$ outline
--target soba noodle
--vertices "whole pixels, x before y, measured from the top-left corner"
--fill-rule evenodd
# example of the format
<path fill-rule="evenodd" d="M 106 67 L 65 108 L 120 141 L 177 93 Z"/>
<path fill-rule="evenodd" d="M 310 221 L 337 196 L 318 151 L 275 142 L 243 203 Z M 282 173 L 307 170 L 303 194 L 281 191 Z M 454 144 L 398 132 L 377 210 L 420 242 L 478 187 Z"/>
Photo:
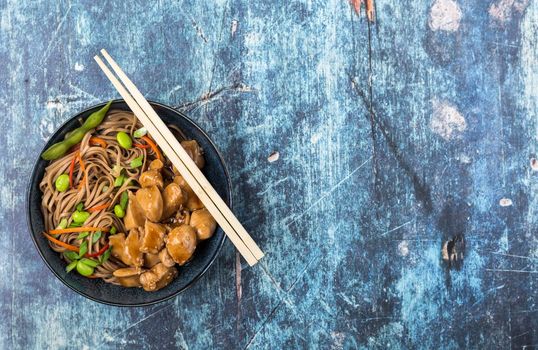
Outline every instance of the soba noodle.
<path fill-rule="evenodd" d="M 118 110 L 110 112 L 104 121 L 97 127 L 96 133 L 109 144 L 106 150 L 99 146 L 93 146 L 89 144 L 91 133 L 87 133 L 81 142 L 79 154 L 86 166 L 86 177 L 81 189 L 75 187 L 63 192 L 59 192 L 54 189 L 54 179 L 60 175 L 67 172 L 74 157 L 76 157 L 76 152 L 72 152 L 53 162 L 47 167 L 40 188 L 43 193 L 42 206 L 42 211 L 47 232 L 58 226 L 63 218 L 67 219 L 68 226 L 72 223 L 71 215 L 78 203 L 83 203 L 85 208 L 90 208 L 111 199 L 111 207 L 118 203 L 122 192 L 130 189 L 135 190 L 139 188 L 136 182 L 144 166 L 130 170 L 129 165 L 132 160 L 142 155 L 146 161 L 148 155 L 146 149 L 134 147 L 128 150 L 120 147 L 116 139 L 116 133 L 122 131 L 130 134 L 142 126 L 132 113 Z M 125 232 L 123 221 L 117 217 L 110 211 L 98 211 L 91 214 L 84 224 L 85 226 L 102 227 L 108 227 L 115 226 L 119 232 Z M 111 258 L 95 269 L 94 276 L 102 278 L 108 282 L 117 284 L 116 278 L 112 274 L 116 269 L 126 266 L 115 258 Z M 123 166 L 128 175 L 120 189 L 114 187 L 115 178 L 111 172 L 115 164 Z M 60 234 L 57 239 L 72 245 L 79 246 L 80 242 L 76 240 L 79 233 Z M 88 254 L 99 251 L 105 244 L 104 235 L 95 243 L 88 246 Z M 73 183 L 79 183 L 83 176 L 79 163 L 75 162 L 74 173 L 78 175 L 73 179 Z M 60 253 L 67 252 L 66 248 L 51 244 L 51 248 Z M 91 232 L 89 240 L 91 241 L 95 232 Z"/>

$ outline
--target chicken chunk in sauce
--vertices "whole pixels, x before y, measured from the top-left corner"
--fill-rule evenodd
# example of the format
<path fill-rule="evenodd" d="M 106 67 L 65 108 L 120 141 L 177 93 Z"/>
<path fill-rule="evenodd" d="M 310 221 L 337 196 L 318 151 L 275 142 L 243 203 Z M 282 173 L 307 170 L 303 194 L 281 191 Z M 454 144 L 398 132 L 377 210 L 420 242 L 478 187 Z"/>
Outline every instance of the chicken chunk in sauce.
<path fill-rule="evenodd" d="M 174 183 L 178 184 L 187 194 L 187 197 L 186 208 L 191 211 L 199 209 L 204 208 L 204 205 L 196 195 L 192 189 L 187 183 L 181 175 L 177 175 L 174 179 Z"/>
<path fill-rule="evenodd" d="M 171 257 L 175 262 L 181 266 L 190 260 L 196 248 L 197 242 L 197 237 L 196 232 L 192 226 L 184 224 L 182 224 L 171 231 L 168 236 L 168 240 L 166 246 L 168 252 Z"/>
<path fill-rule="evenodd" d="M 159 222 L 161 218 L 163 210 L 163 205 L 162 196 L 157 186 L 154 185 L 149 187 L 139 189 L 136 193 L 136 199 L 146 218 L 153 222 Z"/>
<path fill-rule="evenodd" d="M 154 223 L 146 219 L 144 230 L 144 235 L 143 235 L 140 247 L 140 251 L 146 253 L 157 254 L 164 245 L 164 239 L 166 232 L 166 230 L 164 226 L 160 224 Z"/>
<path fill-rule="evenodd" d="M 164 184 L 162 176 L 159 170 L 153 169 L 155 170 L 149 170 L 145 172 L 142 173 L 139 178 L 139 182 L 142 187 L 147 187 L 156 186 L 160 189 L 162 189 Z"/>
<path fill-rule="evenodd" d="M 189 224 L 196 230 L 197 236 L 199 240 L 204 240 L 210 238 L 213 234 L 216 229 L 217 225 L 215 220 L 206 208 L 203 208 L 192 212 Z"/>
<path fill-rule="evenodd" d="M 166 186 L 162 194 L 163 200 L 163 211 L 162 218 L 164 219 L 168 218 L 177 212 L 187 201 L 187 195 L 186 191 L 181 188 L 178 184 L 172 182 Z"/>
<path fill-rule="evenodd" d="M 205 160 L 203 156 L 203 152 L 201 147 L 199 145 L 195 140 L 189 140 L 185 141 L 182 141 L 181 144 L 184 149 L 189 156 L 200 169 L 204 167 L 205 163 Z"/>
<path fill-rule="evenodd" d="M 147 291 L 153 291 L 158 290 L 169 284 L 178 274 L 178 270 L 174 267 L 168 267 L 161 263 L 159 263 L 151 268 L 150 270 L 140 275 L 140 281 L 143 288 Z"/>
<path fill-rule="evenodd" d="M 142 209 L 138 203 L 134 194 L 129 191 L 128 195 L 129 199 L 125 216 L 123 221 L 126 228 L 128 230 L 134 229 L 141 226 L 145 224 L 145 217 L 144 213 Z"/>
<path fill-rule="evenodd" d="M 140 272 L 138 269 L 131 267 L 127 268 L 122 268 L 115 270 L 113 274 L 118 280 L 120 284 L 125 287 L 141 287 L 140 278 Z"/>
<path fill-rule="evenodd" d="M 156 291 L 168 285 L 178 274 L 178 265 L 183 266 L 193 258 L 198 242 L 212 237 L 218 224 L 184 179 L 170 163 L 159 159 L 153 159 L 137 180 L 141 187 L 135 191 L 129 191 L 128 202 L 123 223 L 127 233 L 110 234 L 109 241 L 112 256 L 120 262 L 120 266 L 113 273 L 117 283 L 125 287 L 141 287 L 147 291 Z M 182 145 L 198 167 L 202 168 L 205 163 L 202 150 L 196 141 L 183 141 Z"/>

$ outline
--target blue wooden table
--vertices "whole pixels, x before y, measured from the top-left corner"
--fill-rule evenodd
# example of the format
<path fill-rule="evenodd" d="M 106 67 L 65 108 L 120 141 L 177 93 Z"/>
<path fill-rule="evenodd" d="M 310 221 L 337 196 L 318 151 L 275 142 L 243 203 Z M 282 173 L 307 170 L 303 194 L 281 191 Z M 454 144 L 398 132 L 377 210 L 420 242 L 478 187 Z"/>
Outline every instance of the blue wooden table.
<path fill-rule="evenodd" d="M 200 1 L 0 1 L 0 111 L 1 179 L 0 348 L 9 349 L 267 348 L 272 349 L 314 348 L 333 349 L 378 348 L 538 348 L 538 141 L 538 0 L 488 0 L 376 1 L 376 22 L 370 25 L 354 13 L 347 0 L 281 2 L 236 0 Z M 77 295 L 56 280 L 42 262 L 29 238 L 25 222 L 25 192 L 30 172 L 42 146 L 57 126 L 79 110 L 118 96 L 91 58 L 103 47 L 114 56 L 148 98 L 183 109 L 210 134 L 223 153 L 231 174 L 236 214 L 267 254 L 263 261 L 251 269 L 240 259 L 229 241 L 208 273 L 194 286 L 171 301 L 145 308 L 118 308 L 101 305 Z"/>

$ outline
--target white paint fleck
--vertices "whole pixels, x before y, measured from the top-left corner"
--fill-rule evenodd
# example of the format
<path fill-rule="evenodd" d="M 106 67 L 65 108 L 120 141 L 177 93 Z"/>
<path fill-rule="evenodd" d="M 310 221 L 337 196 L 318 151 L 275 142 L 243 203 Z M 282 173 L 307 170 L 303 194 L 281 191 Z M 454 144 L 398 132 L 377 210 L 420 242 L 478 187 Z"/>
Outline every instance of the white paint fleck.
<path fill-rule="evenodd" d="M 501 200 L 500 198 L 499 204 L 500 206 L 505 207 L 512 206 L 513 204 L 512 200 L 509 198 L 502 198 Z"/>
<path fill-rule="evenodd" d="M 170 97 L 182 88 L 182 86 L 181 85 L 177 85 L 175 86 L 168 92 L 168 96 Z"/>
<path fill-rule="evenodd" d="M 409 253 L 408 241 L 404 240 L 398 244 L 398 249 L 399 255 L 403 256 L 407 256 Z"/>
<path fill-rule="evenodd" d="M 74 66 L 75 71 L 76 71 L 80 72 L 84 70 L 85 66 L 82 64 L 78 62 L 76 62 Z"/>
<path fill-rule="evenodd" d="M 466 130 L 467 126 L 466 120 L 458 110 L 453 105 L 448 102 L 443 100 L 433 99 L 432 102 L 432 107 L 433 113 L 430 122 L 430 129 L 447 141 L 458 136 Z"/>
<path fill-rule="evenodd" d="M 233 21 L 232 19 L 231 26 L 231 36 L 234 37 L 238 27 L 239 21 L 234 19 Z"/>
<path fill-rule="evenodd" d="M 445 241 L 442 248 L 442 256 L 443 260 L 447 261 L 449 260 L 448 249 L 448 241 Z"/>
<path fill-rule="evenodd" d="M 319 140 L 320 140 L 322 136 L 321 133 L 316 133 L 311 136 L 311 143 L 313 144 L 317 144 Z"/>
<path fill-rule="evenodd" d="M 344 348 L 343 343 L 344 345 L 345 337 L 346 339 L 345 333 L 341 332 L 333 332 L 335 331 L 331 332 L 331 337 L 333 341 L 330 348 L 332 350 L 339 350 Z"/>
<path fill-rule="evenodd" d="M 262 37 L 259 33 L 253 32 L 251 32 L 247 34 L 246 33 L 244 41 L 246 47 L 255 47 L 261 44 L 262 42 Z"/>
<path fill-rule="evenodd" d="M 241 83 L 236 87 L 234 89 L 235 91 L 240 92 L 256 92 L 257 90 L 253 87 L 250 86 L 243 83 Z"/>
<path fill-rule="evenodd" d="M 176 345 L 177 348 L 182 349 L 189 349 L 189 348 L 185 340 L 183 333 L 182 333 L 180 328 L 178 327 L 175 332 L 174 336 Z"/>
<path fill-rule="evenodd" d="M 430 10 L 429 22 L 429 26 L 431 30 L 436 31 L 440 30 L 443 31 L 454 32 L 458 30 L 460 26 L 460 22 L 462 17 L 462 13 L 460 8 L 456 1 L 452 0 L 436 0 L 433 4 Z"/>
<path fill-rule="evenodd" d="M 257 193 L 257 195 L 262 195 L 273 189 L 280 184 L 288 180 L 289 178 L 288 176 L 275 182 L 271 184 L 264 190 Z"/>
<path fill-rule="evenodd" d="M 267 159 L 270 163 L 275 162 L 279 159 L 279 155 L 280 156 L 278 151 L 274 151 L 276 152 L 271 153 Z"/>
<path fill-rule="evenodd" d="M 530 165 L 532 170 L 534 171 L 538 171 L 538 160 L 535 158 L 531 158 L 530 161 Z"/>
<path fill-rule="evenodd" d="M 46 117 L 41 118 L 40 125 L 40 129 L 39 127 L 41 137 L 44 141 L 48 140 L 54 131 L 54 123 L 52 119 L 48 116 L 44 116 Z"/>
<path fill-rule="evenodd" d="M 473 161 L 472 160 L 469 156 L 465 154 L 461 154 L 458 158 L 459 161 L 464 164 L 469 164 Z"/>
<path fill-rule="evenodd" d="M 116 340 L 117 339 L 113 336 L 107 331 L 105 331 L 103 335 L 104 340 L 107 342 L 112 342 Z"/>
<path fill-rule="evenodd" d="M 50 110 L 54 110 L 55 109 L 61 112 L 62 111 L 64 110 L 64 106 L 62 102 L 60 100 L 56 99 L 49 99 L 46 103 L 46 108 Z"/>
<path fill-rule="evenodd" d="M 525 10 L 529 3 L 529 0 L 499 0 L 491 5 L 488 12 L 491 17 L 498 22 L 502 24 L 509 20 L 512 16 L 514 10 L 521 13 Z"/>

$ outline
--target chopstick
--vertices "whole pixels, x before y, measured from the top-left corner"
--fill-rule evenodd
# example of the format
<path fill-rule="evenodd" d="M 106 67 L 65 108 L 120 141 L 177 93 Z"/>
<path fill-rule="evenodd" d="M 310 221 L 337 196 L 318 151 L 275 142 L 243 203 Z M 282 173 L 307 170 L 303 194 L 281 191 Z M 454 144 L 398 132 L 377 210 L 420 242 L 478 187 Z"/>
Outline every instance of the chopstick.
<path fill-rule="evenodd" d="M 168 128 L 136 87 L 107 52 L 103 48 L 101 52 L 120 80 L 118 80 L 110 70 L 98 56 L 93 57 L 102 70 L 124 99 L 133 112 L 152 136 L 172 163 L 177 169 L 224 231 L 250 266 L 254 265 L 264 254 L 211 185 Z"/>

